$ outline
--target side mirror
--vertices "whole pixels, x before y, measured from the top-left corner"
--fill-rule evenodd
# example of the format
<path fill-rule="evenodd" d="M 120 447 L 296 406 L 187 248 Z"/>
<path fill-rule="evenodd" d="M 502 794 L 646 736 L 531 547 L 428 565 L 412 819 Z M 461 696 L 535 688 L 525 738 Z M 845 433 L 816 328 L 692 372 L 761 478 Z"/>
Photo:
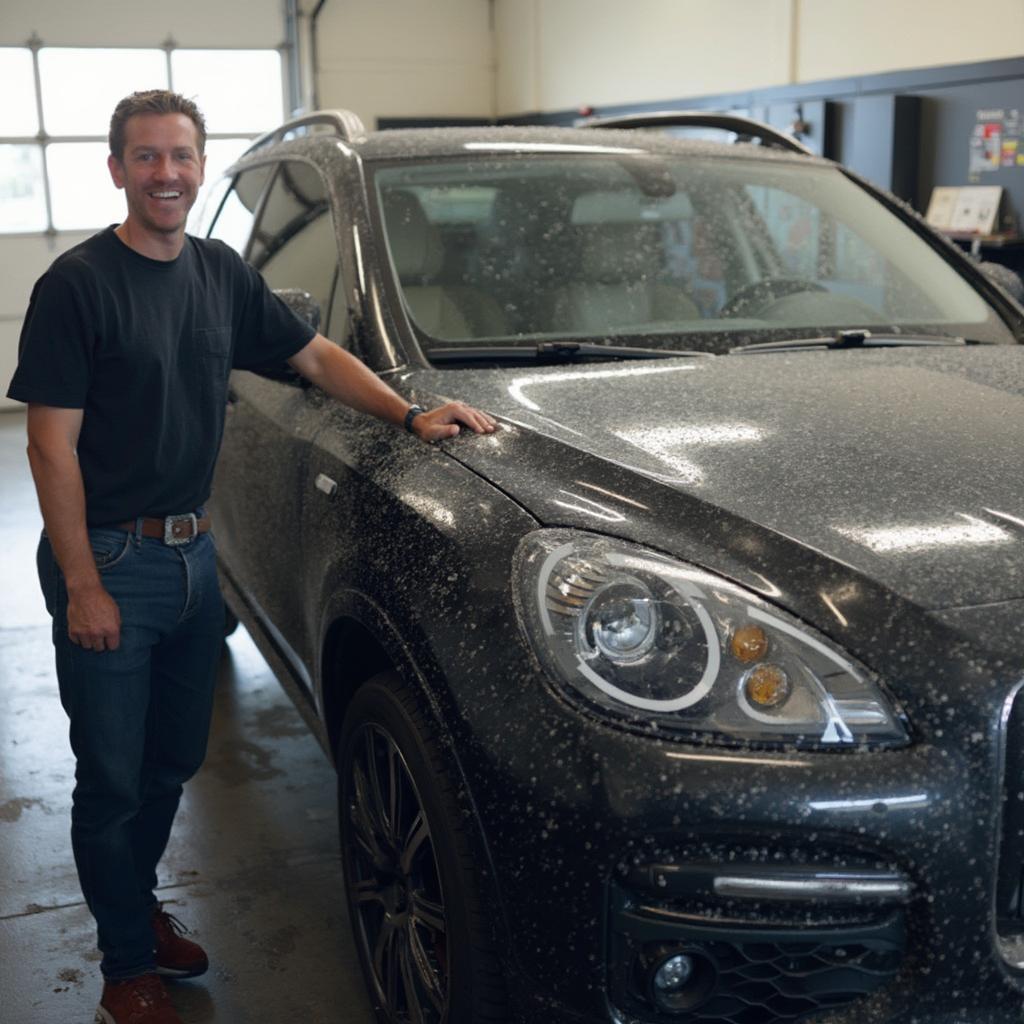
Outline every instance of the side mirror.
<path fill-rule="evenodd" d="M 320 330 L 322 315 L 319 304 L 310 293 L 298 288 L 274 289 L 274 294 L 279 298 L 299 317 L 305 321 L 316 331 Z"/>

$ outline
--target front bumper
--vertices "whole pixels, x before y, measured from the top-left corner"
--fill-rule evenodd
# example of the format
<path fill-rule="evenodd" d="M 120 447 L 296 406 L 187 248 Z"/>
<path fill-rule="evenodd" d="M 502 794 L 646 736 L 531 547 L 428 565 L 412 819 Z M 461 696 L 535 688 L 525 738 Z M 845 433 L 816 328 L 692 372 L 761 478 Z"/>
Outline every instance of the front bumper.
<path fill-rule="evenodd" d="M 501 704 L 500 733 L 486 739 L 487 759 L 467 764 L 470 778 L 490 780 L 477 788 L 477 806 L 489 844 L 517 962 L 533 1005 L 546 1008 L 531 1019 L 660 1024 L 773 1024 L 797 1020 L 837 1024 L 1007 1024 L 1024 1020 L 1024 974 L 1009 962 L 997 933 L 996 908 L 1004 806 L 1001 783 L 1010 686 L 989 685 L 957 702 L 955 719 L 942 707 L 935 720 L 914 716 L 925 727 L 909 749 L 873 752 L 777 753 L 701 748 L 628 733 L 551 697 L 538 721 L 536 699 Z M 694 998 L 660 1006 L 651 982 L 659 964 L 675 954 L 691 957 Z"/>

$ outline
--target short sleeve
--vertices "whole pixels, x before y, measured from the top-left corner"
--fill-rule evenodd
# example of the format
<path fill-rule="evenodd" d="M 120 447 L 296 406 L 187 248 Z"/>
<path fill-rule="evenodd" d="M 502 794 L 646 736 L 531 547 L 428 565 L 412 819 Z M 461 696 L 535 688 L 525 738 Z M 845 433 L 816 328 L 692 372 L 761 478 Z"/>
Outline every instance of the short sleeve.
<path fill-rule="evenodd" d="M 20 336 L 17 367 L 6 395 L 14 400 L 70 408 L 84 408 L 91 381 L 97 333 L 96 310 L 91 308 L 83 282 L 64 266 L 52 268 L 37 281 L 32 293 Z"/>
<path fill-rule="evenodd" d="M 234 367 L 242 369 L 256 369 L 280 364 L 294 355 L 312 340 L 316 333 L 313 327 L 294 314 L 284 302 L 273 293 L 259 273 L 250 265 L 243 263 L 246 297 L 242 320 L 233 360 Z"/>

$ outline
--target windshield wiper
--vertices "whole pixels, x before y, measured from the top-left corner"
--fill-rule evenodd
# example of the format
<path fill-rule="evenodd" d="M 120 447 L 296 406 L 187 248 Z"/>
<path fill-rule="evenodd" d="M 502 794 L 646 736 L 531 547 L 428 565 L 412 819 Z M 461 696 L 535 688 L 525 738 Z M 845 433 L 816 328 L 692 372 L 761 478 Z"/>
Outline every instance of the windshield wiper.
<path fill-rule="evenodd" d="M 580 359 L 658 359 L 682 357 L 713 357 L 714 353 L 692 350 L 679 350 L 637 347 L 625 345 L 607 345 L 583 342 L 542 342 L 535 345 L 505 346 L 471 346 L 433 347 L 427 350 L 428 357 L 432 362 L 491 361 L 571 362 Z"/>
<path fill-rule="evenodd" d="M 987 344 L 982 341 L 958 336 L 918 334 L 874 333 L 866 329 L 841 330 L 832 336 L 751 343 L 731 349 L 729 354 L 739 354 L 778 351 L 795 351 L 820 348 L 837 349 L 891 347 L 943 347 Z"/>

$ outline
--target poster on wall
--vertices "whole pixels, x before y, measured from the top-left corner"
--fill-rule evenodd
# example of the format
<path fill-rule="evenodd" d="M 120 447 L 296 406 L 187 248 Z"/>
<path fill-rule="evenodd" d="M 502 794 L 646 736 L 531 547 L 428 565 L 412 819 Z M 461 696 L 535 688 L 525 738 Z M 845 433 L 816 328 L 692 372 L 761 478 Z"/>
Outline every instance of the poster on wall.
<path fill-rule="evenodd" d="M 992 108 L 977 110 L 969 145 L 968 175 L 971 182 L 978 182 L 983 174 L 1001 169 L 1017 167 L 1024 168 L 1024 129 L 1021 110 L 1017 109 Z"/>

